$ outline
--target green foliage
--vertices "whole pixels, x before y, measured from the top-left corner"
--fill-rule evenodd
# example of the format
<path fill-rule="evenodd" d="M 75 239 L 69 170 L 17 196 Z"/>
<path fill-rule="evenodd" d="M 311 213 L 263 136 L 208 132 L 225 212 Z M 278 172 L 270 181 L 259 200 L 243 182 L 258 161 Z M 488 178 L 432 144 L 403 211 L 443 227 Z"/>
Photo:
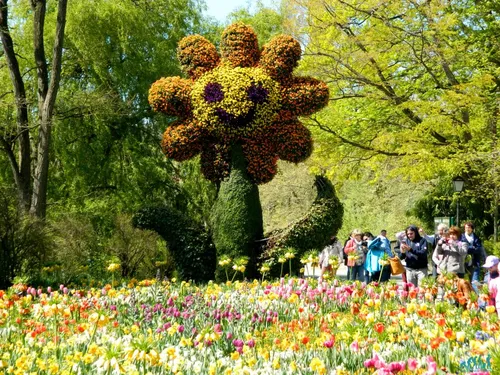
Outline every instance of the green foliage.
<path fill-rule="evenodd" d="M 400 177 L 407 181 L 418 182 L 452 177 L 461 174 L 473 185 L 482 187 L 472 190 L 478 198 L 491 193 L 498 178 L 491 178 L 490 173 L 498 157 L 497 147 L 499 75 L 498 47 L 495 42 L 499 24 L 493 15 L 499 7 L 491 2 L 457 1 L 416 2 L 393 0 L 384 2 L 384 7 L 376 0 L 327 3 L 314 0 L 306 2 L 297 18 L 297 32 L 302 34 L 307 41 L 303 70 L 330 83 L 331 105 L 310 122 L 316 145 L 313 162 L 336 181 L 355 180 L 361 177 L 356 170 L 369 168 L 378 179 L 378 171 L 388 164 L 391 168 L 391 177 Z M 485 180 L 490 182 L 485 190 Z"/>
<path fill-rule="evenodd" d="M 197 282 L 212 280 L 214 279 L 216 257 L 215 248 L 211 240 L 209 233 L 201 226 L 192 221 L 188 216 L 181 212 L 169 207 L 163 207 L 156 206 L 148 208 L 143 208 L 136 213 L 133 218 L 133 225 L 138 228 L 152 230 L 156 232 L 166 241 L 168 248 L 174 260 L 175 266 L 180 278 L 184 280 L 193 280 Z"/>
<path fill-rule="evenodd" d="M 494 256 L 500 257 L 500 243 L 496 243 L 492 240 L 484 240 L 483 243 L 483 245 L 488 255 L 496 255 Z"/>
<path fill-rule="evenodd" d="M 283 12 L 273 9 L 264 7 L 262 3 L 258 3 L 256 11 L 252 13 L 250 9 L 241 8 L 236 10 L 229 14 L 228 19 L 228 23 L 231 24 L 237 22 L 243 22 L 244 24 L 251 25 L 257 34 L 258 40 L 261 47 L 275 36 L 284 33 L 284 24 L 286 19 Z"/>
<path fill-rule="evenodd" d="M 460 211 L 460 225 L 463 229 L 463 223 L 467 221 L 473 221 L 475 228 L 475 232 L 482 238 L 488 238 L 493 234 L 492 216 L 489 210 L 491 202 L 487 197 L 478 195 L 466 189 L 461 193 L 454 193 L 451 179 L 443 178 L 438 182 L 434 188 L 429 191 L 422 197 L 416 201 L 414 206 L 410 211 L 411 214 L 421 219 L 429 231 L 434 231 L 434 217 L 446 216 L 449 217 L 456 217 L 456 208 L 458 202 Z"/>
<path fill-rule="evenodd" d="M 246 171 L 246 163 L 240 145 L 234 145 L 232 149 L 231 170 L 229 178 L 221 182 L 218 197 L 213 207 L 211 222 L 214 243 L 216 247 L 218 258 L 227 257 L 234 259 L 247 255 L 250 259 L 247 268 L 247 276 L 256 277 L 256 263 L 258 240 L 263 238 L 262 210 L 260 202 L 258 187 L 250 179 Z M 216 279 L 222 279 L 223 271 L 218 267 Z"/>
<path fill-rule="evenodd" d="M 155 232 L 148 230 L 142 230 L 132 226 L 132 216 L 123 214 L 117 216 L 115 222 L 115 229 L 112 236 L 106 243 L 106 249 L 108 253 L 119 261 L 121 273 L 122 277 L 129 278 L 133 277 L 138 278 L 150 278 L 154 276 L 157 268 L 155 263 L 168 261 L 165 249 L 165 244 L 159 241 L 159 237 Z"/>
<path fill-rule="evenodd" d="M 303 218 L 283 229 L 271 233 L 267 236 L 269 240 L 265 254 L 265 258 L 274 257 L 282 253 L 282 249 L 290 247 L 296 250 L 296 257 L 299 258 L 309 250 L 313 249 L 318 250 L 327 245 L 331 237 L 336 235 L 341 227 L 344 213 L 344 209 L 342 204 L 335 193 L 335 189 L 331 182 L 324 176 L 316 176 L 315 180 L 315 184 L 317 191 L 317 196 L 309 211 Z"/>
<path fill-rule="evenodd" d="M 349 180 L 339 183 L 338 194 L 344 205 L 344 215 L 343 226 L 338 235 L 342 242 L 346 240 L 353 229 L 358 228 L 364 232 L 368 231 L 376 235 L 383 229 L 387 230 L 389 240 L 394 238 L 394 234 L 402 230 L 410 224 L 414 224 L 425 227 L 428 233 L 433 233 L 433 223 L 427 225 L 418 213 L 412 210 L 417 202 L 429 189 L 433 181 L 416 183 L 399 178 L 390 176 L 390 170 L 386 170 L 381 166 L 378 170 L 376 175 L 370 170 L 359 168 L 355 171 L 358 175 L 358 180 Z"/>
<path fill-rule="evenodd" d="M 38 279 L 42 266 L 50 257 L 50 253 L 53 247 L 52 233 L 47 227 L 44 222 L 30 216 L 26 216 L 19 211 L 17 207 L 17 201 L 13 191 L 0 186 L 0 289 L 7 289 L 11 284 L 15 277 L 21 277 L 31 282 Z"/>
<path fill-rule="evenodd" d="M 80 1 L 72 4 L 67 29 L 66 73 L 63 77 L 59 106 L 58 125 L 53 132 L 55 163 L 61 168 L 55 168 L 51 176 L 50 195 L 55 201 L 64 200 L 70 209 L 87 209 L 81 205 L 94 201 L 105 200 L 107 204 L 131 212 L 148 202 L 170 203 L 178 195 L 172 177 L 174 171 L 171 163 L 164 159 L 159 147 L 162 132 L 168 120 L 152 117 L 147 100 L 147 94 L 150 83 L 164 74 L 180 74 L 175 59 L 177 42 L 188 33 L 193 31 L 200 22 L 198 2 L 189 0 L 148 2 L 123 0 L 110 2 L 100 0 L 91 3 Z"/>
<path fill-rule="evenodd" d="M 49 285 L 63 284 L 68 285 L 71 283 L 78 285 L 86 284 L 91 280 L 101 280 L 105 277 L 106 259 L 106 255 L 103 243 L 103 235 L 96 231 L 92 223 L 90 215 L 78 214 L 63 214 L 51 222 L 51 226 L 54 230 L 55 238 L 55 246 L 53 255 L 50 260 L 44 266 L 44 270 L 43 281 Z"/>

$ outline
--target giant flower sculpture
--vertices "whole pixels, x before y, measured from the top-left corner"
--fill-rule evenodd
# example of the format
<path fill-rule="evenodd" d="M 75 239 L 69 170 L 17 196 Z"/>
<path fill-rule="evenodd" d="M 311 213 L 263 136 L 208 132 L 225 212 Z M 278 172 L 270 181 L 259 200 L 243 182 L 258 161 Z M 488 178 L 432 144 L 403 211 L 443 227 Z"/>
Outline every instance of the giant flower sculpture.
<path fill-rule="evenodd" d="M 310 115 L 328 103 L 328 90 L 326 84 L 313 78 L 293 76 L 293 71 L 302 55 L 300 45 L 293 37 L 284 35 L 277 36 L 259 50 L 256 34 L 251 27 L 237 22 L 226 28 L 222 35 L 220 56 L 215 46 L 202 36 L 197 35 L 185 37 L 178 45 L 178 58 L 182 68 L 189 78 L 172 77 L 162 78 L 153 84 L 149 93 L 149 101 L 154 110 L 178 118 L 164 133 L 162 147 L 167 157 L 183 161 L 201 153 L 202 170 L 206 178 L 214 182 L 219 182 L 229 175 L 231 168 L 231 150 L 236 144 L 241 145 L 248 175 L 253 182 L 258 184 L 270 181 L 276 173 L 278 158 L 297 163 L 305 160 L 312 152 L 312 140 L 309 130 L 299 121 L 298 116 Z"/>

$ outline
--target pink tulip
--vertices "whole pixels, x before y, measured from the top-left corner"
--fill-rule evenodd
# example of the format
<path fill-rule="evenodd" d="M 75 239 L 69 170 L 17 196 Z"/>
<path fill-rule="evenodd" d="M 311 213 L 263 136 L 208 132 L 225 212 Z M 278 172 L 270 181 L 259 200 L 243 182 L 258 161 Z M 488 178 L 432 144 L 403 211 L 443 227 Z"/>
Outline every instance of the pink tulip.
<path fill-rule="evenodd" d="M 388 369 L 389 368 L 391 372 L 395 372 L 404 371 L 406 366 L 405 362 L 403 361 L 399 362 L 393 362 L 388 365 Z"/>
<path fill-rule="evenodd" d="M 323 343 L 323 345 L 327 348 L 332 348 L 334 344 L 334 341 L 331 339 L 328 340 Z"/>
<path fill-rule="evenodd" d="M 424 375 L 433 375 L 437 373 L 437 364 L 434 360 L 432 356 L 428 356 L 427 358 L 427 362 L 428 366 L 427 372 L 424 373 Z"/>
<path fill-rule="evenodd" d="M 409 372 L 410 371 L 415 371 L 418 367 L 418 361 L 416 360 L 417 359 L 409 358 L 407 362 Z"/>
<path fill-rule="evenodd" d="M 352 351 L 357 352 L 359 351 L 359 345 L 357 341 L 355 341 L 351 343 L 350 348 Z"/>
<path fill-rule="evenodd" d="M 371 368 L 375 367 L 375 360 L 373 359 L 368 359 L 370 360 L 365 360 L 364 363 L 364 367 L 369 368 Z"/>

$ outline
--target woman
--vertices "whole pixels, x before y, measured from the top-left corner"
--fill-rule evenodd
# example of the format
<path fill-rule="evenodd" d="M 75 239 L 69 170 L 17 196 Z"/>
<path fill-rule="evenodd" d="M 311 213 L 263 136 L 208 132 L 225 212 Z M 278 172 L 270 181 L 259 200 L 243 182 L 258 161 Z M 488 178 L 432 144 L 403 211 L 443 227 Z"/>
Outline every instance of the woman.
<path fill-rule="evenodd" d="M 448 237 L 440 238 L 432 255 L 432 259 L 437 266 L 437 270 L 438 274 L 448 273 L 452 273 L 463 279 L 465 275 L 465 258 L 467 254 L 467 250 L 468 246 L 467 243 L 459 241 L 461 234 L 459 227 L 452 226 L 448 232 Z"/>
<path fill-rule="evenodd" d="M 337 260 L 337 265 L 340 265 L 343 259 L 343 247 L 339 240 L 338 240 L 336 236 L 332 236 L 330 240 L 329 244 L 324 248 L 320 254 L 319 260 L 319 264 L 321 268 L 320 275 L 321 280 L 326 272 L 331 272 L 335 275 L 334 271 L 331 264 L 330 259 L 336 256 Z"/>
<path fill-rule="evenodd" d="M 389 280 L 391 276 L 391 269 L 388 258 L 392 256 L 390 241 L 386 237 L 381 234 L 372 241 L 368 243 L 368 252 L 366 256 L 366 260 L 364 265 L 365 271 L 369 273 L 371 282 L 385 282 Z M 383 264 L 384 259 L 387 264 Z"/>
<path fill-rule="evenodd" d="M 364 277 L 364 270 L 365 254 L 363 250 L 362 241 L 362 232 L 358 229 L 354 229 L 352 233 L 352 237 L 347 243 L 344 249 L 344 251 L 348 258 L 348 280 L 356 280 L 363 281 Z"/>
<path fill-rule="evenodd" d="M 427 254 L 427 240 L 420 236 L 418 229 L 414 224 L 407 227 L 405 232 L 406 238 L 401 240 L 399 248 L 399 255 L 400 259 L 405 260 L 406 266 L 406 278 L 407 282 L 412 284 L 417 287 L 418 287 L 422 279 L 427 276 L 428 271 L 427 269 L 428 265 Z"/>

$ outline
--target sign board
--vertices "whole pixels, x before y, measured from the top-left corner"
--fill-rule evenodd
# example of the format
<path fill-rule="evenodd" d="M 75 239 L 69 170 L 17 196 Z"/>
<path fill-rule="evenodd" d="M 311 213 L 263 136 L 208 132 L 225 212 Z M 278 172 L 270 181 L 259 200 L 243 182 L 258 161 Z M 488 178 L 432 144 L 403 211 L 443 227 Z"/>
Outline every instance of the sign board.
<path fill-rule="evenodd" d="M 447 225 L 449 227 L 452 225 L 454 225 L 454 217 L 434 217 L 434 231 L 436 234 L 438 225 L 442 223 Z"/>

